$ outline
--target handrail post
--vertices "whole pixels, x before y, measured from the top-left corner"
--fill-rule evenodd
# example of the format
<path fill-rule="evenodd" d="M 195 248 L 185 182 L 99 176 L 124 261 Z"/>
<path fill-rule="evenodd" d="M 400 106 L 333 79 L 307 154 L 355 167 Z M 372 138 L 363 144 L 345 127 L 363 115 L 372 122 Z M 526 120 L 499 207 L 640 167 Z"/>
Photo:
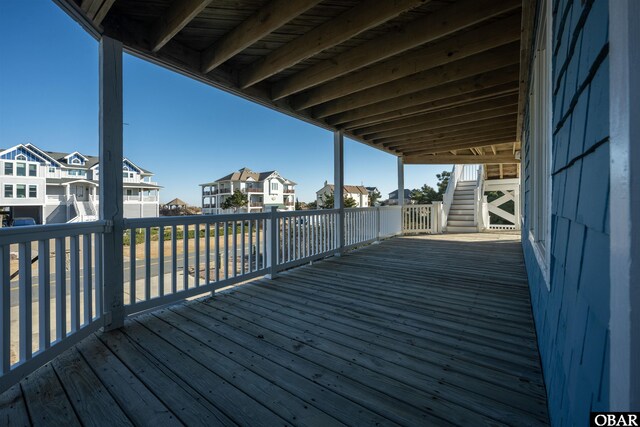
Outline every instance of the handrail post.
<path fill-rule="evenodd" d="M 442 233 L 442 211 L 443 201 L 435 201 L 431 203 L 433 207 L 432 210 L 432 215 L 431 228 L 433 233 Z"/>
<path fill-rule="evenodd" d="M 341 256 L 344 250 L 345 240 L 345 222 L 344 199 L 343 189 L 344 185 L 344 137 L 342 131 L 336 131 L 334 134 L 334 208 L 338 210 L 338 220 L 336 225 L 337 237 L 337 249 L 334 256 Z"/>
<path fill-rule="evenodd" d="M 268 211 L 270 216 L 267 219 L 267 232 L 266 236 L 267 242 L 267 250 L 266 257 L 267 257 L 268 273 L 264 276 L 268 279 L 274 279 L 277 275 L 277 263 L 278 241 L 278 220 L 276 215 L 277 207 L 271 206 Z"/>
<path fill-rule="evenodd" d="M 380 243 L 381 221 L 381 209 L 378 205 L 378 207 L 375 207 L 375 223 L 376 235 L 376 239 L 374 243 Z"/>
<path fill-rule="evenodd" d="M 123 281 L 123 179 L 122 171 L 123 147 L 123 106 L 122 73 L 122 43 L 105 36 L 100 40 L 99 55 L 99 100 L 100 104 L 99 119 L 99 143 L 100 219 L 108 221 L 111 225 L 111 231 L 104 234 L 102 256 L 102 266 L 104 290 L 103 306 L 105 331 L 115 329 L 124 326 Z"/>

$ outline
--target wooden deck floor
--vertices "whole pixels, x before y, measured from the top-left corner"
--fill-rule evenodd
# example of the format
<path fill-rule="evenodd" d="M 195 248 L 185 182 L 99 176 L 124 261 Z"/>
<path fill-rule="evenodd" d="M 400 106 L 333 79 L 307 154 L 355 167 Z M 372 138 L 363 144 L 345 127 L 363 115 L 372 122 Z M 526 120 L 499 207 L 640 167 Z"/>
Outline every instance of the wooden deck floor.
<path fill-rule="evenodd" d="M 290 271 L 273 281 L 259 280 L 206 300 L 192 301 L 138 317 L 121 330 L 94 335 L 28 377 L 0 397 L 0 423 L 14 425 L 209 425 L 413 425 L 539 425 L 547 423 L 546 400 L 532 321 L 527 284 L 519 241 L 512 235 L 473 234 L 394 238 L 358 251 Z"/>

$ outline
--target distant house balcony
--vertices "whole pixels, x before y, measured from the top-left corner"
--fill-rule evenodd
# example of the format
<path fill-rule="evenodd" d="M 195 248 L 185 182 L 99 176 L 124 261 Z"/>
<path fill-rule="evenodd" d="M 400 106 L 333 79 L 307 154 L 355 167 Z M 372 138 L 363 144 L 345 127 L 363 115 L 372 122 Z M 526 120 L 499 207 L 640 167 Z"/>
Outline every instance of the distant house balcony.
<path fill-rule="evenodd" d="M 295 189 L 293 188 L 287 188 L 285 187 L 283 191 L 284 194 L 291 194 L 295 192 Z"/>
<path fill-rule="evenodd" d="M 253 201 L 249 202 L 249 207 L 263 207 L 263 202 L 259 201 Z"/>
<path fill-rule="evenodd" d="M 264 190 L 262 188 L 258 187 L 246 187 L 245 190 L 245 192 L 250 193 L 263 193 Z"/>

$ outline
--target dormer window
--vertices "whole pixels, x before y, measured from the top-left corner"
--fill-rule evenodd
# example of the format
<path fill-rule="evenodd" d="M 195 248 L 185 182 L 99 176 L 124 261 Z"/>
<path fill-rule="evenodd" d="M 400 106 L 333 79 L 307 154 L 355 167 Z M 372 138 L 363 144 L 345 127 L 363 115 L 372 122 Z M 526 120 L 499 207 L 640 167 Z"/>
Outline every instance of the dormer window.
<path fill-rule="evenodd" d="M 278 182 L 276 181 L 277 182 L 272 182 L 271 185 L 271 190 L 274 191 L 278 191 Z"/>
<path fill-rule="evenodd" d="M 81 160 L 76 157 L 77 158 L 73 158 L 71 162 L 72 164 L 76 164 L 78 165 L 82 164 Z"/>
<path fill-rule="evenodd" d="M 26 156 L 22 154 L 20 154 L 16 156 L 16 160 L 27 160 Z"/>

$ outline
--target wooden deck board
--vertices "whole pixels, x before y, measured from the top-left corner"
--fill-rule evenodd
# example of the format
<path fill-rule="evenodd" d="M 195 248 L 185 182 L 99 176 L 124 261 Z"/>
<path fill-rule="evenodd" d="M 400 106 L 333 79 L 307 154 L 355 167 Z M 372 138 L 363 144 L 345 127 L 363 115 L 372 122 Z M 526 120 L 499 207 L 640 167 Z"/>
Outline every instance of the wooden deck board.
<path fill-rule="evenodd" d="M 185 302 L 131 319 L 122 330 L 93 335 L 0 396 L 0 423 L 15 425 L 294 425 L 317 426 L 342 425 L 416 425 L 485 424 L 547 425 L 546 396 L 541 374 L 521 249 L 517 237 L 501 234 L 400 237 L 284 273 L 275 280 L 259 279 L 204 300 Z"/>

